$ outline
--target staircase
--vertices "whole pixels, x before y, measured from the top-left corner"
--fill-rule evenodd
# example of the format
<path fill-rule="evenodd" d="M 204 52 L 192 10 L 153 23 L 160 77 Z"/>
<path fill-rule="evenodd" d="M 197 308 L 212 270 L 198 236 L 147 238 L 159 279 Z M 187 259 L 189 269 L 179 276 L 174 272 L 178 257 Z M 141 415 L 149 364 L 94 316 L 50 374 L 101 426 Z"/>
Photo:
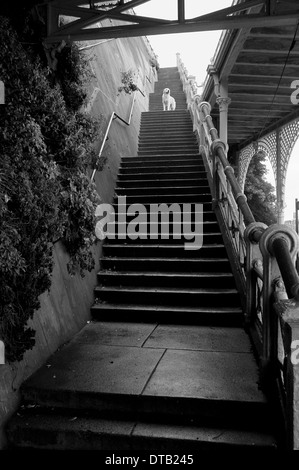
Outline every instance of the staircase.
<path fill-rule="evenodd" d="M 135 231 L 147 234 L 151 228 L 156 237 L 106 239 L 95 293 L 96 301 L 92 308 L 93 321 L 50 359 L 48 363 L 29 379 L 22 387 L 23 406 L 9 424 L 8 433 L 12 447 L 25 448 L 77 449 L 186 451 L 190 452 L 225 449 L 275 450 L 276 445 L 269 408 L 265 397 L 258 387 L 258 374 L 249 339 L 242 327 L 243 319 L 239 297 L 219 228 L 211 203 L 211 195 L 204 166 L 192 128 L 192 124 L 176 68 L 160 69 L 154 93 L 150 96 L 150 111 L 142 114 L 138 156 L 123 158 L 118 176 L 114 206 L 118 216 L 118 229 L 124 230 L 137 214 L 125 215 L 130 204 L 143 204 L 147 211 L 147 218 L 141 218 Z M 186 238 L 163 237 L 168 206 L 162 208 L 161 220 L 152 228 L 147 220 L 156 213 L 154 204 L 175 204 L 170 233 L 175 232 L 184 203 L 186 217 L 192 217 L 189 235 L 200 229 L 201 215 L 203 219 L 203 246 L 199 249 L 185 249 Z M 161 91 L 168 86 L 177 103 L 176 112 L 162 112 Z M 126 196 L 126 205 L 117 206 L 117 196 Z"/>

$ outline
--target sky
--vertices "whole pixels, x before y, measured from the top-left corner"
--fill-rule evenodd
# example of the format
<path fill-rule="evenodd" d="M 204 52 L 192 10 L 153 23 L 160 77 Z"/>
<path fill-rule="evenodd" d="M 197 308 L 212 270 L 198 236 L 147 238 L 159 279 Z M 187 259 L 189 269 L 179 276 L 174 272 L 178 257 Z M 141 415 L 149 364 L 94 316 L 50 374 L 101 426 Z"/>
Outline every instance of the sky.
<path fill-rule="evenodd" d="M 158 60 L 161 67 L 167 67 L 176 66 L 176 53 L 179 52 L 182 60 L 190 75 L 195 75 L 198 87 L 204 82 L 207 74 L 207 67 L 211 63 L 222 31 L 209 31 L 204 32 L 149 36 L 147 36 L 155 52 L 158 56 Z M 285 220 L 292 219 L 294 210 L 295 198 L 299 198 L 299 187 L 298 183 L 299 171 L 299 139 L 295 145 L 290 159 L 286 182 L 286 197 Z M 138 7 L 134 8 L 136 14 L 141 15 L 169 19 L 177 19 L 177 0 L 152 0 Z M 228 7 L 232 4 L 232 0 L 185 0 L 186 8 L 186 18 L 190 18 L 206 14 L 224 8 Z M 270 162 L 266 165 L 269 169 L 268 176 L 268 180 L 275 186 L 274 176 L 270 166 Z"/>

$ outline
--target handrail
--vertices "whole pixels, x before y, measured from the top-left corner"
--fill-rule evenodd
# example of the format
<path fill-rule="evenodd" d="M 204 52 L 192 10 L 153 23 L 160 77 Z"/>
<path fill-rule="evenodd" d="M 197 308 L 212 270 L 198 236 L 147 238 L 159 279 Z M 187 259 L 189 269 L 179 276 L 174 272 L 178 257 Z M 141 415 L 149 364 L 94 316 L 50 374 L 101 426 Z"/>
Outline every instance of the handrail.
<path fill-rule="evenodd" d="M 246 226 L 250 224 L 255 222 L 255 220 L 250 208 L 249 208 L 245 194 L 242 192 L 241 188 L 234 175 L 234 171 L 228 161 L 226 157 L 226 145 L 218 138 L 218 134 L 216 129 L 213 125 L 212 119 L 210 115 L 210 104 L 206 102 L 201 102 L 199 105 L 200 110 L 202 113 L 207 124 L 208 130 L 210 134 L 212 142 L 212 152 L 218 156 L 223 168 L 225 174 L 231 186 L 234 197 L 236 202 L 243 214 L 244 218 L 244 222 Z M 196 102 L 198 102 L 198 98 L 196 98 Z"/>
<path fill-rule="evenodd" d="M 121 117 L 114 111 L 112 113 L 109 120 L 99 152 L 97 159 L 97 161 L 98 161 L 102 154 L 108 135 L 111 126 L 114 119 L 118 119 L 128 126 L 130 125 L 133 109 L 133 108 L 135 101 L 135 97 L 136 91 L 134 91 L 134 95 L 132 104 L 129 117 L 129 120 L 127 121 Z M 97 170 L 98 169 L 94 168 L 92 174 L 90 181 L 91 182 L 93 181 L 95 174 Z"/>
<path fill-rule="evenodd" d="M 116 113 L 117 112 L 113 111 L 108 122 L 104 136 L 100 149 L 98 154 L 97 161 L 99 160 L 101 156 L 111 127 L 113 120 L 118 119 L 124 123 L 125 125 L 130 126 L 131 121 L 133 113 L 133 110 L 136 99 L 136 92 L 138 91 L 144 96 L 146 95 L 138 88 L 133 92 L 133 98 L 130 110 L 129 115 L 128 121 L 127 121 Z M 90 182 L 92 182 L 95 176 L 95 174 L 97 170 L 98 169 L 94 168 L 90 179 Z M 138 69 L 138 74 L 137 79 L 139 76 L 139 71 Z"/>
<path fill-rule="evenodd" d="M 242 191 L 240 185 L 235 177 L 234 172 L 226 157 L 226 145 L 218 138 L 218 134 L 210 115 L 210 104 L 206 102 L 200 102 L 199 108 L 203 115 L 203 119 L 207 123 L 207 127 L 211 137 L 212 142 L 211 149 L 213 153 L 217 155 L 222 165 L 225 174 L 230 184 L 234 198 L 244 217 L 244 222 L 246 227 L 256 222 L 251 210 L 248 205 L 246 196 Z M 290 248 L 288 239 L 283 236 L 276 236 L 272 243 L 268 247 L 273 253 L 277 260 L 286 289 L 289 297 L 299 300 L 299 277 L 290 254 Z M 258 226 L 251 234 L 251 241 L 257 243 L 261 240 L 263 234 L 265 229 Z M 198 105 L 198 96 L 194 100 Z"/>
<path fill-rule="evenodd" d="M 298 393 L 296 387 L 299 382 L 298 362 L 293 362 L 293 341 L 298 345 L 299 335 L 299 278 L 295 265 L 296 256 L 299 250 L 299 238 L 296 232 L 286 225 L 275 224 L 269 226 L 256 221 L 227 158 L 227 145 L 219 137 L 210 114 L 211 106 L 194 91 L 194 80 L 188 74 L 178 54 L 178 68 L 193 122 L 193 128 L 198 140 L 200 152 L 203 157 L 212 189 L 212 199 L 232 264 L 235 277 L 244 305 L 245 322 L 260 360 L 260 383 L 265 391 L 276 394 L 276 400 L 280 402 L 285 422 L 286 436 L 286 447 L 299 450 L 299 418 Z"/>

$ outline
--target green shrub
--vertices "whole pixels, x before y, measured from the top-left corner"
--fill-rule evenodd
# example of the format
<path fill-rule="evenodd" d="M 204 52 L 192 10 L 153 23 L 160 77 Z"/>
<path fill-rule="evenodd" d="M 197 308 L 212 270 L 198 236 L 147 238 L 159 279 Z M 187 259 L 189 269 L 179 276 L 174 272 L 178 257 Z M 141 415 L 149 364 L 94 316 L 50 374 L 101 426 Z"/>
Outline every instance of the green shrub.
<path fill-rule="evenodd" d="M 56 54 L 58 61 L 55 76 L 59 83 L 63 94 L 66 106 L 75 111 L 79 109 L 86 101 L 87 94 L 84 88 L 84 83 L 92 78 L 93 74 L 91 71 L 87 57 L 81 53 L 78 46 L 74 43 L 64 47 L 61 52 Z"/>
<path fill-rule="evenodd" d="M 22 359 L 25 352 L 34 346 L 34 331 L 26 325 L 40 305 L 38 297 L 50 287 L 53 264 L 53 241 L 61 237 L 70 255 L 69 271 L 72 275 L 78 270 L 83 276 L 86 269 L 91 270 L 94 266 L 91 249 L 94 242 L 95 208 L 100 202 L 94 185 L 89 182 L 87 171 L 90 166 L 94 166 L 95 155 L 94 144 L 98 136 L 100 122 L 67 106 L 60 85 L 50 85 L 49 70 L 42 67 L 38 60 L 33 61 L 20 44 L 7 19 L 0 17 L 0 79 L 5 83 L 6 103 L 0 110 L 0 277 L 1 304 L 0 309 L 0 338 L 5 342 L 7 359 L 11 362 Z"/>

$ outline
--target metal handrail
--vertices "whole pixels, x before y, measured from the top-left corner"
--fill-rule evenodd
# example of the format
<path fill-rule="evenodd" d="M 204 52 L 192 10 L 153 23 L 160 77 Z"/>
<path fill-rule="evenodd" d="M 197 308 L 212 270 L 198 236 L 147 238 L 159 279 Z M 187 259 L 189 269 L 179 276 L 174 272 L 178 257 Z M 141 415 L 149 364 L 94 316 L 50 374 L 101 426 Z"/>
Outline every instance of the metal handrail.
<path fill-rule="evenodd" d="M 224 172 L 231 186 L 233 195 L 237 204 L 244 217 L 244 222 L 246 227 L 256 222 L 254 217 L 248 205 L 246 196 L 242 191 L 240 185 L 235 177 L 233 168 L 230 165 L 226 157 L 225 145 L 218 137 L 217 131 L 213 125 L 212 119 L 209 113 L 210 111 L 210 106 L 208 103 L 202 102 L 200 106 L 210 134 L 212 142 L 212 147 L 222 164 Z M 291 257 L 287 238 L 283 236 L 278 236 L 271 242 L 271 249 L 277 261 L 289 298 L 293 298 L 299 301 L 299 277 Z M 252 241 L 256 243 L 260 241 L 265 229 L 265 228 L 258 227 L 252 234 Z"/>
<path fill-rule="evenodd" d="M 117 112 L 113 111 L 108 122 L 108 123 L 104 136 L 99 152 L 97 159 L 97 162 L 101 156 L 110 130 L 113 120 L 118 119 L 128 126 L 130 126 L 131 121 L 133 112 L 134 105 L 136 100 L 136 92 L 139 91 L 144 97 L 145 95 L 140 88 L 136 88 L 138 89 L 133 92 L 133 98 L 130 110 L 129 117 L 128 121 L 127 121 L 116 113 Z M 94 167 L 90 181 L 91 182 L 92 182 L 95 176 L 97 169 L 95 168 Z M 138 71 L 138 77 L 139 75 L 139 69 Z"/>

